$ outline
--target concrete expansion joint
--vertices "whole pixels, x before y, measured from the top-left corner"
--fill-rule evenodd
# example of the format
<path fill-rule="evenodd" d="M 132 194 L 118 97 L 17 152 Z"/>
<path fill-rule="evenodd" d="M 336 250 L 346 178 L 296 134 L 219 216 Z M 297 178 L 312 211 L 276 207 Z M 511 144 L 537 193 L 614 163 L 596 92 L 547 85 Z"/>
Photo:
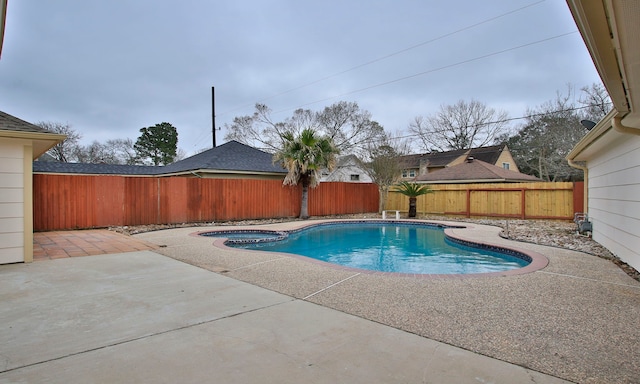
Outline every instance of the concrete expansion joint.
<path fill-rule="evenodd" d="M 302 300 L 306 300 L 318 294 L 327 290 L 344 282 L 348 280 L 361 274 L 362 273 L 355 273 L 355 274 L 348 277 L 330 285 L 305 297 L 302 298 Z"/>
<path fill-rule="evenodd" d="M 541 270 L 534 272 L 536 273 L 540 273 L 559 276 L 564 277 L 584 280 L 591 281 L 604 284 L 620 286 L 632 288 L 640 290 L 640 286 L 636 285 L 625 284 L 612 282 L 607 281 L 598 279 L 584 277 L 572 275 L 552 272 Z"/>

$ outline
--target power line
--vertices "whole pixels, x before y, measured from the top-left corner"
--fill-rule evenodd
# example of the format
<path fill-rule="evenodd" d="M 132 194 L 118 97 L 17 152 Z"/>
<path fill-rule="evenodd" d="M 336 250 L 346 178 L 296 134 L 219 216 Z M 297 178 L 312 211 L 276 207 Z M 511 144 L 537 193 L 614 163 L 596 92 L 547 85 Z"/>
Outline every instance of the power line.
<path fill-rule="evenodd" d="M 285 108 L 272 113 L 279 113 L 300 108 L 321 102 L 349 95 L 378 87 L 387 85 L 416 77 L 450 68 L 471 62 L 498 55 L 504 53 L 534 45 L 542 43 L 570 35 L 577 33 L 577 30 L 528 43 L 494 52 L 458 62 L 407 76 L 369 86 L 341 94 L 300 105 L 294 108 Z M 532 117 L 545 115 L 546 113 L 541 114 L 534 114 L 526 116 L 506 119 L 502 121 L 489 122 L 477 125 L 468 126 L 463 128 L 472 128 L 488 124 L 505 122 Z M 595 105 L 586 106 L 569 109 L 563 111 L 568 111 L 587 108 Z M 406 136 L 395 137 L 397 138 L 403 138 L 415 136 L 416 135 L 410 135 Z M 564 110 L 554 111 L 559 112 Z"/>
<path fill-rule="evenodd" d="M 491 22 L 504 17 L 534 6 L 544 2 L 546 0 L 541 0 L 510 11 L 501 14 L 453 31 L 394 52 L 387 54 L 366 62 L 344 70 L 334 73 L 313 81 L 304 84 L 258 100 L 260 102 L 275 98 L 292 92 L 324 81 L 352 71 L 375 63 L 406 52 L 451 36 Z M 222 113 L 218 116 L 222 116 L 238 110 L 255 105 L 254 103 L 248 104 L 249 103 L 236 107 Z"/>
<path fill-rule="evenodd" d="M 487 125 L 494 124 L 499 124 L 517 120 L 521 120 L 536 117 L 540 117 L 555 113 L 575 111 L 602 105 L 600 104 L 591 104 L 583 106 L 563 109 L 541 113 L 536 113 L 518 117 L 510 118 L 503 119 L 494 121 L 481 123 L 472 125 L 468 125 L 460 128 L 475 128 Z M 416 133 L 406 135 L 391 137 L 392 140 L 421 136 Z M 612 103 L 610 102 L 606 102 L 602 104 L 611 105 Z"/>
<path fill-rule="evenodd" d="M 476 57 L 440 67 L 421 72 L 407 76 L 384 82 L 347 92 L 342 94 L 321 99 L 300 105 L 294 108 L 287 108 L 279 110 L 273 113 L 278 113 L 290 110 L 298 109 L 310 105 L 361 92 L 371 89 L 391 84 L 431 73 L 476 61 L 493 56 L 545 42 L 577 33 L 577 29 L 573 31 L 525 44 L 513 47 Z"/>

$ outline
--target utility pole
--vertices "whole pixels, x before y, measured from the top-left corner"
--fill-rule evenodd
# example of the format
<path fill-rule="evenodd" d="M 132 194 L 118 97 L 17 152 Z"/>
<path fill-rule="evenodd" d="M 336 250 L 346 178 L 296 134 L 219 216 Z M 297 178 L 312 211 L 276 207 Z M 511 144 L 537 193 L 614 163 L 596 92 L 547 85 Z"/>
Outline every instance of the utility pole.
<path fill-rule="evenodd" d="M 216 132 L 215 111 L 215 90 L 214 92 L 215 87 L 212 86 L 211 91 L 211 96 L 212 108 L 211 106 L 212 112 L 212 140 L 213 148 L 217 147 L 216 146 Z"/>

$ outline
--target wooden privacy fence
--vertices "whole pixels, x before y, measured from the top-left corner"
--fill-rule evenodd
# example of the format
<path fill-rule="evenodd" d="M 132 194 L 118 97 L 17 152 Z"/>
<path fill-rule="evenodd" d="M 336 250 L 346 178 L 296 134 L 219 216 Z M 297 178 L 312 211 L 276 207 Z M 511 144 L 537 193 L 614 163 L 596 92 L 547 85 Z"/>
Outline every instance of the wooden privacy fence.
<path fill-rule="evenodd" d="M 451 184 L 435 184 L 430 187 L 435 192 L 417 197 L 417 213 L 422 214 L 434 214 L 493 217 L 508 217 L 524 219 L 573 219 L 574 212 L 582 212 L 584 183 L 560 182 L 540 182 L 531 183 Z M 386 202 L 385 209 L 408 211 L 408 198 L 392 189 Z"/>
<path fill-rule="evenodd" d="M 35 174 L 33 181 L 34 231 L 66 229 L 95 228 L 111 226 L 200 222 L 271 218 L 295 217 L 300 214 L 301 187 L 282 186 L 282 180 L 218 179 L 172 177 L 141 177 Z M 362 183 L 322 183 L 318 188 L 309 190 L 309 214 L 315 216 L 341 214 L 376 212 L 378 208 L 378 193 L 376 184 Z"/>

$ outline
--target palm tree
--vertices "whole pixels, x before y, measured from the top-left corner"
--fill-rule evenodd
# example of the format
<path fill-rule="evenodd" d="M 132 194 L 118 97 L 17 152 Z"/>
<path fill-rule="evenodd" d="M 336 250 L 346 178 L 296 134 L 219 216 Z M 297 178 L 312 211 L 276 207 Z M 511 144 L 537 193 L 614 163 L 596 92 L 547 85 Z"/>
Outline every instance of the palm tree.
<path fill-rule="evenodd" d="M 288 172 L 284 180 L 284 185 L 297 185 L 299 182 L 302 186 L 302 194 L 300 216 L 301 219 L 308 219 L 308 191 L 309 187 L 315 188 L 319 183 L 319 171 L 325 167 L 331 171 L 335 166 L 338 152 L 331 139 L 324 137 L 318 137 L 312 129 L 308 128 L 302 131 L 297 138 L 292 132 L 285 132 L 281 137 L 283 141 L 283 148 L 274 154 L 274 163 L 281 162 Z"/>
<path fill-rule="evenodd" d="M 416 216 L 416 206 L 417 196 L 418 196 L 434 192 L 428 185 L 424 184 L 410 183 L 406 181 L 401 182 L 396 190 L 397 191 L 402 194 L 409 197 L 409 212 L 408 217 L 412 218 Z"/>

